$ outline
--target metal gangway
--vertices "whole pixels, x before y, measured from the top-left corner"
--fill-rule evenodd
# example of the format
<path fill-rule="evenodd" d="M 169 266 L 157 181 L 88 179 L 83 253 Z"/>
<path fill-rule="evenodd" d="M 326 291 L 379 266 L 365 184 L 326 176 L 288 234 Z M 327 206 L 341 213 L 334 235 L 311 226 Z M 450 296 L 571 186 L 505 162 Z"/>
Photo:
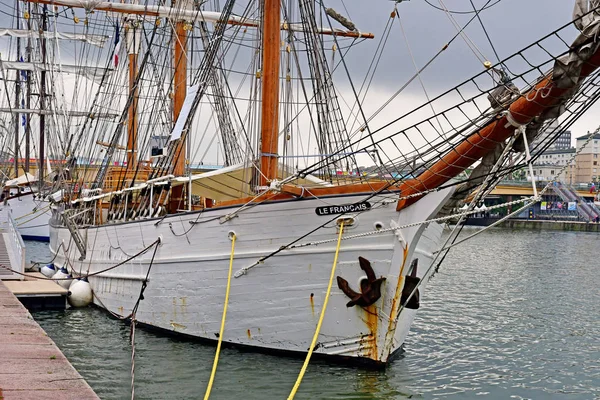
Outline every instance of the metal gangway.
<path fill-rule="evenodd" d="M 11 279 L 23 279 L 23 276 L 10 271 L 13 270 L 24 274 L 25 266 L 25 245 L 21 236 L 17 228 L 17 225 L 12 216 L 11 210 L 7 207 L 2 207 L 0 210 L 0 280 Z M 2 265 L 11 269 L 2 268 Z"/>
<path fill-rule="evenodd" d="M 563 201 L 568 202 L 577 202 L 577 211 L 581 217 L 587 221 L 593 221 L 600 216 L 600 210 L 595 204 L 591 203 L 587 203 L 582 197 L 578 195 L 576 191 L 569 186 L 560 182 L 554 182 L 553 186 L 553 190 Z"/>

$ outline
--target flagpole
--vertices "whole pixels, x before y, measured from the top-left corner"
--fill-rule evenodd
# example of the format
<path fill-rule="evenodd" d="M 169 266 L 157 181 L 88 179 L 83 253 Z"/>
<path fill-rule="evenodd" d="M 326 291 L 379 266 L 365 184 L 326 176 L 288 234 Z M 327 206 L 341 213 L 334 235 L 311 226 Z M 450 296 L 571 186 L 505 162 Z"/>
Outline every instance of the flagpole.
<path fill-rule="evenodd" d="M 17 112 L 15 115 L 15 128 L 14 158 L 15 178 L 18 177 L 19 172 L 18 171 L 19 142 L 20 124 L 21 114 Z M 15 91 L 15 109 L 21 109 L 20 98 L 20 77 L 21 71 L 16 70 Z M 16 61 L 20 62 L 21 45 L 19 36 L 16 40 Z M 19 29 L 20 7 L 19 1 L 16 0 L 16 13 L 17 29 Z"/>
<path fill-rule="evenodd" d="M 45 148 L 45 117 L 44 113 L 41 113 L 40 118 L 39 147 L 38 175 L 39 177 L 39 194 L 41 197 L 44 183 L 44 170 Z M 40 109 L 44 112 L 46 105 L 46 68 L 41 70 L 40 92 L 40 96 L 39 100 L 40 104 Z M 47 32 L 47 6 L 43 5 L 42 22 L 42 28 L 43 32 Z M 42 37 L 41 42 L 42 63 L 45 65 L 46 61 L 46 41 L 45 37 Z"/>
<path fill-rule="evenodd" d="M 25 134 L 25 172 L 29 172 L 30 166 L 30 148 L 31 126 L 30 122 L 32 117 L 28 116 L 26 117 Z M 27 109 L 31 109 L 31 72 L 26 70 L 26 86 L 27 90 L 26 105 Z M 31 62 L 32 45 L 31 36 L 28 35 L 26 52 L 27 56 L 27 62 Z M 28 31 L 31 31 L 31 27 L 30 16 L 27 20 L 27 27 Z M 32 4 L 28 3 L 28 15 L 31 16 L 31 5 Z"/>

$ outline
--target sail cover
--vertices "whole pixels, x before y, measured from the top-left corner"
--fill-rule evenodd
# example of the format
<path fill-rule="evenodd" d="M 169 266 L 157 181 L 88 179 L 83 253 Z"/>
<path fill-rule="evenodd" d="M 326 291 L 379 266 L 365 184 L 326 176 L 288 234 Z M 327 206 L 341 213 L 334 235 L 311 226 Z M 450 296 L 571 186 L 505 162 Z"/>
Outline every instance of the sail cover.
<path fill-rule="evenodd" d="M 599 11 L 594 9 L 600 7 L 600 0 L 576 0 L 576 1 L 573 13 L 573 20 L 577 28 L 581 31 L 588 27 L 600 17 Z M 591 9 L 595 12 L 590 13 Z"/>
<path fill-rule="evenodd" d="M 192 186 L 192 194 L 202 197 L 222 201 L 232 200 L 255 195 L 252 185 L 252 180 L 255 174 L 255 167 L 251 164 L 246 163 L 227 167 L 218 170 L 200 174 L 193 175 L 190 177 L 177 177 L 171 182 L 172 186 L 189 185 L 191 178 Z M 331 186 L 331 184 L 316 177 L 308 174 L 305 178 L 295 180 L 293 183 L 310 187 L 326 187 Z M 287 177 L 293 174 L 284 172 L 280 179 Z M 279 164 L 279 172 L 284 171 L 283 165 Z"/>

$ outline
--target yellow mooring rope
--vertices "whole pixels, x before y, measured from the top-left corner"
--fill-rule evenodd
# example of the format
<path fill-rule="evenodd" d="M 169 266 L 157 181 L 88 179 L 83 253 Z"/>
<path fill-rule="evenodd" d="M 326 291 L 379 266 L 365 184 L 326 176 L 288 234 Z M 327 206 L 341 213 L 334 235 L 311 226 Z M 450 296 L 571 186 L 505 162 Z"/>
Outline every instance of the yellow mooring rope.
<path fill-rule="evenodd" d="M 214 360 L 211 374 L 206 392 L 203 400 L 207 400 L 209 399 L 217 368 L 223 337 L 228 305 L 230 290 L 231 282 L 232 268 L 234 256 L 234 252 L 236 239 L 236 235 L 234 233 L 231 237 L 232 242 L 227 284 L 223 311 L 221 325 L 219 335 L 217 348 Z"/>
<path fill-rule="evenodd" d="M 341 221 L 337 244 L 333 264 L 331 271 L 330 278 L 326 294 L 318 323 L 308 352 L 301 370 L 289 396 L 288 395 L 288 400 L 293 400 L 298 390 L 309 363 L 311 357 L 317 341 L 325 314 L 336 269 L 343 231 L 344 225 L 343 221 Z"/>

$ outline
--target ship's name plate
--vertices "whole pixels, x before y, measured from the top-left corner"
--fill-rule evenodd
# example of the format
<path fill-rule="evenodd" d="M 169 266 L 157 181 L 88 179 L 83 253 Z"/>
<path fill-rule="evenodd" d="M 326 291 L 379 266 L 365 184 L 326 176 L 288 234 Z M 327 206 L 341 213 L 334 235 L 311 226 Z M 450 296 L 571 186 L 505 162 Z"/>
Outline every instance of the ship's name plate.
<path fill-rule="evenodd" d="M 315 210 L 316 214 L 320 216 L 332 215 L 345 213 L 352 212 L 359 212 L 366 211 L 371 209 L 371 204 L 365 201 L 359 203 L 335 206 L 329 206 L 317 207 Z"/>

